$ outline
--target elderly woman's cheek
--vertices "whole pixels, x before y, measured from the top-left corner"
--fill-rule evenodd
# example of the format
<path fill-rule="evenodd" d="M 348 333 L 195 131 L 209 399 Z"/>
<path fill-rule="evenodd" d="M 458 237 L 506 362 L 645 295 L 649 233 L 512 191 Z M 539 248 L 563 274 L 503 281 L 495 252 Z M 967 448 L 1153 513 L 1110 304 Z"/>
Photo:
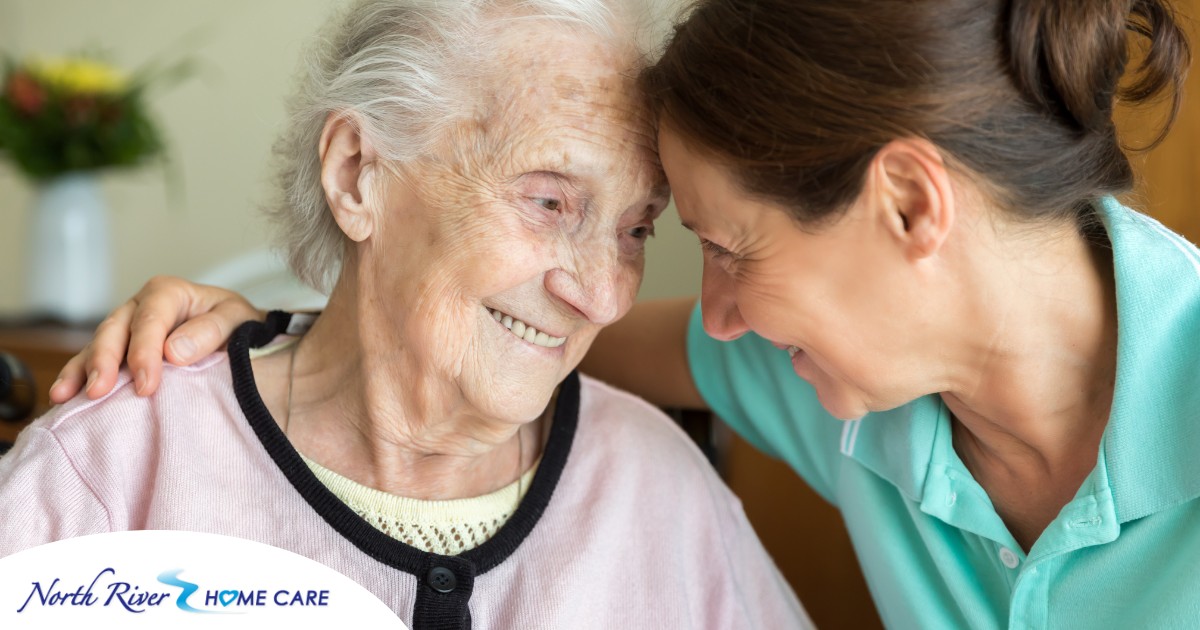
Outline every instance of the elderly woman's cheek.
<path fill-rule="evenodd" d="M 644 266 L 644 257 L 640 254 L 634 257 L 626 258 L 619 267 L 615 283 L 615 292 L 618 297 L 618 310 L 617 319 L 621 318 L 630 310 L 637 296 L 643 276 Z"/>
<path fill-rule="evenodd" d="M 437 255 L 445 266 L 457 268 L 454 275 L 461 279 L 464 287 L 473 287 L 481 298 L 511 285 L 515 278 L 530 276 L 541 265 L 545 255 L 545 246 L 534 233 L 515 219 L 487 216 L 461 222 L 452 238 L 444 239 L 438 248 Z"/>

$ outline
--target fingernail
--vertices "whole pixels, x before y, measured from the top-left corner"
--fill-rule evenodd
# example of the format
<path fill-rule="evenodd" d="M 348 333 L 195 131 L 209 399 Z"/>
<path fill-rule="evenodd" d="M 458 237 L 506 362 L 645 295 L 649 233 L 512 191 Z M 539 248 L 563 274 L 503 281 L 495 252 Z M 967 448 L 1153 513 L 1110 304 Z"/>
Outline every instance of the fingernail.
<path fill-rule="evenodd" d="M 85 391 L 89 391 L 98 378 L 98 371 L 92 371 L 88 376 L 87 382 L 85 386 Z"/>
<path fill-rule="evenodd" d="M 143 391 L 147 385 L 146 374 L 145 370 L 138 370 L 135 376 L 135 388 L 138 395 L 142 395 Z"/>
<path fill-rule="evenodd" d="M 170 342 L 171 348 L 176 357 L 182 360 L 188 360 L 196 351 L 196 346 L 188 336 L 181 336 L 174 339 Z"/>
<path fill-rule="evenodd" d="M 52 384 L 49 389 L 50 392 L 52 392 L 62 383 L 63 379 L 59 376 Z"/>

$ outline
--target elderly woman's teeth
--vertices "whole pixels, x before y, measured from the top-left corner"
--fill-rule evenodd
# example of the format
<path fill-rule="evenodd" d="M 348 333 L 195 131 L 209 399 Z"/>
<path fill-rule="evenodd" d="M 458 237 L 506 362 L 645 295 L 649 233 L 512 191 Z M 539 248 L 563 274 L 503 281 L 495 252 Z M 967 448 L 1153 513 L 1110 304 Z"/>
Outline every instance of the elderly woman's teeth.
<path fill-rule="evenodd" d="M 794 357 L 800 350 L 798 347 L 794 346 L 790 346 L 786 349 L 790 357 Z"/>
<path fill-rule="evenodd" d="M 516 336 L 529 343 L 540 346 L 552 348 L 560 346 L 565 343 L 566 337 L 552 337 L 540 331 L 520 320 L 515 319 L 508 315 L 493 309 L 488 309 L 493 318 Z"/>

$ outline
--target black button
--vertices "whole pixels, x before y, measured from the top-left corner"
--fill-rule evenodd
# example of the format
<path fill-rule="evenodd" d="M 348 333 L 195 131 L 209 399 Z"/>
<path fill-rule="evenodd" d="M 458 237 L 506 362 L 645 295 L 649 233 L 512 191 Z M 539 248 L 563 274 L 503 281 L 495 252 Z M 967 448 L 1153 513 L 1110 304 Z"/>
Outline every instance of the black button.
<path fill-rule="evenodd" d="M 457 587 L 457 580 L 455 575 L 451 570 L 444 567 L 434 567 L 427 575 L 427 584 L 436 591 L 443 594 L 452 592 Z"/>

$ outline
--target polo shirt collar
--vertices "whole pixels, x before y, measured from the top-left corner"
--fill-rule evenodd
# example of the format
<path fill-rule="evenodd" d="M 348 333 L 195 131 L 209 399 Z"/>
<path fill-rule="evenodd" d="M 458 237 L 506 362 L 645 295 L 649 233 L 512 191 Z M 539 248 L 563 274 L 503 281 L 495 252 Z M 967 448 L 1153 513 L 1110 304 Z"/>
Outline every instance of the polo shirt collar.
<path fill-rule="evenodd" d="M 862 419 L 846 422 L 843 426 L 840 447 L 842 454 L 851 457 L 876 474 L 892 483 L 907 498 L 920 502 L 924 496 L 929 469 L 933 458 L 939 422 L 949 420 L 939 396 L 927 396 L 892 410 L 873 413 Z"/>
<path fill-rule="evenodd" d="M 1200 310 L 1200 256 L 1194 246 L 1153 219 L 1128 209 L 1109 196 L 1097 204 L 1113 248 L 1118 312 L 1117 375 L 1112 409 L 1102 445 L 1117 515 L 1120 522 L 1134 520 L 1200 496 L 1200 458 L 1196 457 L 1200 440 Z"/>

